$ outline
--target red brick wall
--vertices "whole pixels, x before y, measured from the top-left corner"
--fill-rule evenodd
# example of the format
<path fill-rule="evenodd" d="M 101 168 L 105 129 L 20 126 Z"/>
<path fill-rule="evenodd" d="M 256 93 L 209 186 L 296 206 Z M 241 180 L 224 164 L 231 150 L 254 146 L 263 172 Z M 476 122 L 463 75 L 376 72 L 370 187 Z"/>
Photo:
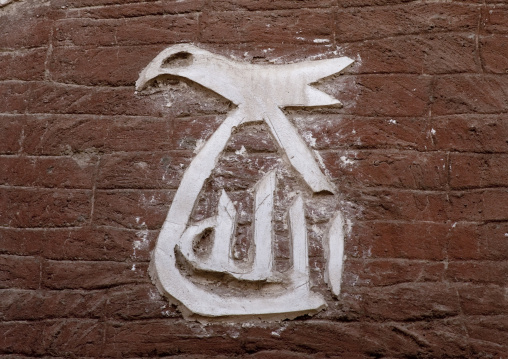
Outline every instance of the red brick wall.
<path fill-rule="evenodd" d="M 101 0 L 20 0 L 0 9 L 0 334 L 0 357 L 131 357 L 175 355 L 179 358 L 244 356 L 248 358 L 395 357 L 508 357 L 508 6 L 503 0 L 425 1 L 393 0 L 250 0 L 139 1 Z M 197 140 L 205 139 L 224 118 L 230 103 L 198 88 L 174 86 L 169 108 L 167 94 L 135 95 L 134 83 L 139 73 L 157 53 L 171 44 L 188 42 L 242 61 L 283 63 L 344 55 L 357 60 L 343 75 L 327 81 L 321 87 L 344 103 L 342 110 L 289 110 L 288 116 L 319 153 L 341 193 L 342 207 L 352 223 L 346 242 L 346 259 L 342 293 L 338 299 L 328 299 L 329 308 L 313 317 L 278 323 L 205 325 L 187 321 L 159 295 L 147 272 L 150 254 L 182 174 L 192 157 Z M 232 140 L 230 152 L 245 144 L 248 152 L 266 165 L 276 150 L 267 134 L 247 129 Z M 249 168 L 239 166 L 233 187 L 250 177 Z M 326 291 L 318 276 L 322 271 L 318 261 L 313 266 L 316 287 Z"/>

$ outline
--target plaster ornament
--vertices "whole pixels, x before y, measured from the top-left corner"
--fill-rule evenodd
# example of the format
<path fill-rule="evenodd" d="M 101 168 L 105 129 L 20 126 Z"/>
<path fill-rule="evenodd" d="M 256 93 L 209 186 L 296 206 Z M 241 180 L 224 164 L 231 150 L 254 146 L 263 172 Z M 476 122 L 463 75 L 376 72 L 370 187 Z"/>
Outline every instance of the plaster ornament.
<path fill-rule="evenodd" d="M 210 176 L 234 129 L 245 123 L 264 121 L 290 165 L 301 177 L 312 193 L 335 193 L 334 185 L 320 169 L 312 152 L 280 109 L 287 106 L 325 106 L 341 104 L 336 99 L 310 86 L 310 84 L 341 71 L 354 61 L 346 57 L 281 65 L 258 65 L 234 61 L 188 44 L 173 45 L 159 53 L 141 73 L 135 88 L 140 91 L 149 86 L 153 80 L 162 75 L 169 75 L 188 79 L 211 90 L 237 105 L 201 148 L 185 172 L 158 238 L 151 264 L 151 274 L 161 293 L 178 303 L 186 316 L 230 318 L 290 318 L 319 311 L 326 306 L 323 296 L 311 290 L 309 274 L 308 244 L 304 202 L 301 194 L 294 194 L 293 204 L 287 209 L 291 239 L 291 268 L 283 273 L 275 271 L 273 264 L 273 218 L 274 196 L 277 186 L 276 170 L 269 171 L 254 187 L 254 201 L 252 250 L 246 263 L 234 259 L 232 252 L 237 215 L 235 206 L 226 192 L 222 189 L 216 215 L 194 223 L 191 219 L 191 215 L 205 182 Z M 338 296 L 340 290 L 343 260 L 343 218 L 339 210 L 331 220 L 329 232 L 323 239 L 327 260 L 326 279 L 333 293 Z M 206 280 L 200 282 L 195 276 L 220 275 L 233 289 L 229 291 L 218 291 Z M 205 235 L 211 235 L 213 240 L 205 256 L 196 253 L 193 245 Z M 188 269 L 183 269 L 181 263 Z"/>

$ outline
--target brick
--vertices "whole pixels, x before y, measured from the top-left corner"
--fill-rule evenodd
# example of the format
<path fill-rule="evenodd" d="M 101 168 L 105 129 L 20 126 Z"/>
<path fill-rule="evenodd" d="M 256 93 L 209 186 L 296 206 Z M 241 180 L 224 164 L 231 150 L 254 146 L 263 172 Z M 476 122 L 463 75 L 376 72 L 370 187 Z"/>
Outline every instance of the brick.
<path fill-rule="evenodd" d="M 506 315 L 508 311 L 508 297 L 504 288 L 496 285 L 461 285 L 457 288 L 459 295 L 462 310 L 465 315 L 499 315 L 503 314 Z"/>
<path fill-rule="evenodd" d="M 0 165 L 5 171 L 0 176 L 0 185 L 11 186 L 19 186 L 42 187 L 52 188 L 56 187 L 61 188 L 87 188 L 91 189 L 96 165 L 97 159 L 92 156 L 76 156 L 73 157 L 0 157 Z"/>
<path fill-rule="evenodd" d="M 100 225 L 139 229 L 160 229 L 169 209 L 174 193 L 166 190 L 147 190 L 139 191 L 127 190 L 117 191 L 99 190 L 96 195 L 93 223 Z"/>
<path fill-rule="evenodd" d="M 191 154 L 186 152 L 172 152 L 167 151 L 155 153 L 126 153 L 106 155 L 102 157 L 97 181 L 99 188 L 109 189 L 120 188 L 168 189 L 177 189 L 185 170 L 188 166 L 191 160 Z"/>
<path fill-rule="evenodd" d="M 23 128 L 25 121 L 24 116 L 20 116 L 0 115 L 0 154 L 12 154 L 16 153 L 21 149 L 21 145 L 23 140 Z"/>
<path fill-rule="evenodd" d="M 57 21 L 55 25 L 55 30 L 53 34 L 53 38 L 55 46 L 117 46 L 163 44 L 168 45 L 172 43 L 191 42 L 197 40 L 198 28 L 198 18 L 196 14 L 186 14 L 182 15 L 167 15 L 163 17 L 158 17 L 150 16 L 137 18 L 100 20 L 90 19 L 66 19 Z"/>
<path fill-rule="evenodd" d="M 143 263 L 134 263 L 99 261 L 58 261 L 46 260 L 43 266 L 42 284 L 45 288 L 54 289 L 99 289 L 128 284 L 145 283 L 149 281 L 147 270 L 147 264 Z"/>
<path fill-rule="evenodd" d="M 0 32 L 3 35 L 0 40 L 0 49 L 15 49 L 48 46 L 51 32 L 52 19 L 59 15 L 47 6 L 39 6 L 31 4 L 24 4 L 19 11 L 13 12 L 3 12 L 0 15 Z"/>
<path fill-rule="evenodd" d="M 120 5 L 126 2 L 123 0 L 51 0 L 51 6 L 58 8 L 63 6 L 70 9 L 77 8 L 96 7 L 100 7 L 104 6 L 105 7 L 115 5 Z M 133 0 L 128 3 L 139 4 L 145 4 L 149 6 L 159 1 L 157 0 Z"/>
<path fill-rule="evenodd" d="M 181 316 L 177 311 L 175 306 L 171 306 L 166 299 L 162 297 L 154 286 L 150 285 L 140 285 L 120 287 L 109 289 L 107 295 L 108 301 L 105 310 L 106 317 L 116 320 L 126 320 L 131 321 L 145 319 L 160 319 L 177 317 Z"/>
<path fill-rule="evenodd" d="M 365 220 L 392 220 L 415 221 L 442 221 L 448 219 L 447 208 L 446 195 L 439 193 L 411 191 L 400 191 L 395 189 L 391 190 L 386 189 L 382 190 L 355 190 L 342 188 L 346 200 L 354 203 L 354 208 L 361 210 L 359 217 Z"/>
<path fill-rule="evenodd" d="M 456 116 L 440 118 L 433 121 L 432 126 L 435 132 L 433 136 L 435 148 L 443 150 L 478 152 L 508 152 L 508 143 L 506 139 L 508 136 L 508 123 L 502 120 L 503 117 L 474 115 L 474 117 Z"/>
<path fill-rule="evenodd" d="M 432 104 L 432 112 L 435 115 L 470 114 L 484 113 L 484 114 L 505 112 L 508 105 L 508 80 L 506 76 L 485 75 L 481 76 L 475 75 L 458 75 L 454 76 L 441 76 L 436 79 L 434 85 L 434 101 Z"/>
<path fill-rule="evenodd" d="M 35 257 L 31 257 L 7 255 L 0 255 L 0 288 L 12 288 L 35 289 L 39 287 L 41 268 L 40 258 Z"/>
<path fill-rule="evenodd" d="M 81 291 L 65 290 L 61 291 L 33 290 L 6 289 L 0 291 L 2 298 L 0 305 L 1 319 L 5 321 L 24 320 L 34 320 L 51 319 L 71 317 L 78 318 L 98 318 L 102 316 L 103 312 L 103 308 L 107 300 L 107 298 L 104 291 L 89 291 L 85 292 Z"/>
<path fill-rule="evenodd" d="M 355 252 L 349 255 L 356 258 L 396 258 L 407 259 L 440 260 L 444 260 L 447 247 L 446 238 L 450 228 L 448 225 L 439 223 L 402 223 L 380 222 L 356 222 L 351 235 L 350 244 L 354 248 Z"/>
<path fill-rule="evenodd" d="M 314 40 L 331 42 L 332 30 L 332 17 L 329 12 L 315 9 L 302 9 L 295 11 L 283 10 L 279 11 L 251 12 L 247 13 L 239 11 L 227 12 L 206 12 L 201 15 L 201 38 L 203 42 L 223 43 L 254 42 L 277 43 L 314 43 Z"/>
<path fill-rule="evenodd" d="M 334 1 L 330 0 L 305 0 L 301 1 L 297 0 L 286 1 L 276 0 L 277 1 L 263 0 L 259 1 L 249 0 L 234 1 L 230 0 L 216 0 L 214 1 L 208 1 L 207 8 L 214 11 L 232 11 L 245 10 L 249 11 L 272 10 L 292 9 L 313 8 L 328 8 L 334 5 Z"/>
<path fill-rule="evenodd" d="M 104 326 L 100 321 L 90 320 L 86 320 L 67 319 L 47 323 L 44 329 L 43 341 L 45 346 L 45 352 L 53 356 L 62 356 L 67 357 L 73 355 L 84 357 L 99 357 L 101 352 L 102 346 L 104 339 Z"/>
<path fill-rule="evenodd" d="M 227 151 L 242 151 L 242 146 L 248 152 L 276 152 L 279 148 L 267 125 L 263 123 L 264 124 L 254 124 L 238 128 L 232 135 L 225 150 Z"/>
<path fill-rule="evenodd" d="M 11 254 L 23 256 L 41 254 L 44 242 L 43 237 L 44 236 L 42 231 L 30 231 L 21 229 L 13 228 L 0 227 L 0 236 L 2 244 L 0 248 L 0 253 L 5 254 Z"/>
<path fill-rule="evenodd" d="M 448 198 L 449 202 L 448 213 L 448 218 L 452 221 L 456 222 L 461 221 L 481 221 L 484 217 L 484 196 L 482 192 L 455 192 L 450 194 Z"/>
<path fill-rule="evenodd" d="M 354 58 L 360 56 L 359 60 L 348 69 L 346 73 L 401 73 L 434 74 L 445 74 L 463 72 L 477 72 L 479 67 L 476 61 L 476 47 L 474 38 L 462 35 L 435 34 L 422 36 L 406 36 L 384 39 L 377 39 L 345 44 L 341 48 L 344 53 Z"/>
<path fill-rule="evenodd" d="M 334 85 L 335 90 L 328 93 L 337 98 L 344 104 L 343 113 L 347 114 L 365 116 L 397 116 L 414 117 L 421 116 L 427 112 L 427 105 L 430 94 L 430 78 L 426 76 L 406 75 L 364 75 L 355 77 L 342 76 L 337 79 L 344 85 Z M 337 89 L 347 92 L 336 93 Z"/>
<path fill-rule="evenodd" d="M 508 250 L 508 222 L 502 222 L 488 223 L 478 227 L 478 233 L 479 239 L 482 244 L 480 248 L 485 259 L 498 260 L 502 260 L 506 258 L 506 254 Z"/>
<path fill-rule="evenodd" d="M 458 189 L 506 186 L 508 186 L 508 167 L 505 165 L 508 160 L 508 155 L 496 154 L 483 155 L 457 154 L 450 154 L 450 187 Z"/>
<path fill-rule="evenodd" d="M 32 116 L 27 119 L 24 133 L 23 152 L 32 155 L 78 155 L 78 159 L 85 154 L 104 153 L 115 151 L 143 151 L 168 150 L 171 145 L 171 125 L 170 121 L 153 118 L 119 117 L 104 117 L 100 119 L 92 116 Z M 147 138 L 151 140 L 142 140 Z"/>
<path fill-rule="evenodd" d="M 508 337 L 507 333 L 508 323 L 508 316 L 504 315 L 497 316 L 473 318 L 465 323 L 470 338 L 487 343 L 496 344 L 497 355 L 505 355 L 508 349 Z"/>
<path fill-rule="evenodd" d="M 200 324 L 188 324 L 184 322 L 172 320 L 144 320 L 146 321 L 109 322 L 106 327 L 106 340 L 104 351 L 104 356 L 138 356 L 148 352 L 157 355 L 194 354 L 209 355 L 219 353 L 230 356 L 239 354 L 243 352 L 241 342 L 224 333 L 224 329 L 220 330 L 215 328 L 209 331 L 204 329 Z"/>
<path fill-rule="evenodd" d="M 177 149 L 186 150 L 197 150 L 197 144 L 207 140 L 216 130 L 219 127 L 223 120 L 222 116 L 220 117 L 204 116 L 206 117 L 186 118 L 174 120 L 172 142 L 172 147 Z"/>
<path fill-rule="evenodd" d="M 161 51 L 167 46 L 161 44 L 160 46 L 118 47 L 106 47 L 97 48 L 75 47 L 56 47 L 52 52 L 49 64 L 49 70 L 51 78 L 57 82 L 74 84 L 89 85 L 133 86 L 143 68 Z M 103 66 L 107 63 L 107 67 Z"/>
<path fill-rule="evenodd" d="M 200 11 L 204 4 L 205 0 L 197 0 L 181 2 L 166 2 L 153 0 L 145 1 L 137 1 L 130 3 L 122 3 L 122 1 L 75 1 L 71 2 L 59 0 L 54 2 L 56 6 L 59 2 L 62 6 L 71 7 L 68 11 L 69 17 L 89 18 L 98 19 L 142 17 L 140 16 L 175 14 L 183 14 L 191 12 Z"/>
<path fill-rule="evenodd" d="M 348 287 L 377 287 L 390 286 L 398 284 L 425 281 L 430 282 L 440 280 L 444 269 L 444 265 L 440 263 L 423 263 L 419 261 L 376 260 L 367 261 L 363 260 L 351 260 L 346 262 L 342 281 L 344 290 Z"/>
<path fill-rule="evenodd" d="M 1 226 L 20 227 L 61 227 L 78 226 L 84 223 L 89 219 L 90 211 L 90 199 L 91 195 L 90 191 L 35 189 L 0 188 L 0 222 Z"/>
<path fill-rule="evenodd" d="M 362 149 L 366 148 L 381 149 L 413 149 L 424 150 L 426 146 L 430 146 L 431 142 L 427 135 L 429 123 L 424 118 L 400 118 L 396 120 L 389 118 L 360 118 L 356 116 L 342 115 L 337 116 L 323 115 L 294 115 L 293 120 L 301 135 L 312 148 L 319 150 L 327 149 L 354 148 Z"/>
<path fill-rule="evenodd" d="M 448 258 L 452 260 L 455 259 L 462 260 L 479 259 L 483 258 L 485 254 L 482 249 L 484 245 L 479 237 L 477 225 L 468 223 L 455 223 L 449 228 L 447 252 Z"/>
<path fill-rule="evenodd" d="M 478 21 L 479 11 L 477 7 L 466 4 L 454 3 L 421 3 L 413 2 L 412 4 L 386 7 L 363 7 L 336 11 L 335 33 L 337 42 L 362 41 L 369 39 L 395 36 L 400 35 L 455 31 L 466 32 L 476 31 Z M 374 0 L 363 0 L 368 4 L 376 1 L 383 4 L 395 3 L 394 2 Z M 362 4 L 355 1 L 355 7 Z"/>
<path fill-rule="evenodd" d="M 38 322 L 0 322 L 0 330 L 3 334 L 0 338 L 0 354 L 15 354 L 19 358 L 21 354 L 28 355 L 35 355 L 40 356 L 43 352 L 43 343 L 41 340 L 44 330 L 44 323 Z"/>
<path fill-rule="evenodd" d="M 508 221 L 508 215 L 505 210 L 508 205 L 508 189 L 493 189 L 491 190 L 485 190 L 483 197 L 484 208 L 484 212 L 483 221 Z"/>
<path fill-rule="evenodd" d="M 450 262 L 448 266 L 447 277 L 452 280 L 458 282 L 465 282 L 504 285 L 506 276 L 508 273 L 508 263 L 505 261 L 459 261 L 455 262 Z"/>
<path fill-rule="evenodd" d="M 154 247 L 158 232 L 151 231 L 145 228 L 137 230 L 123 230 L 119 228 L 86 228 L 63 230 L 65 229 L 53 230 L 46 230 L 40 235 L 44 244 L 42 251 L 44 257 L 57 260 L 100 260 L 123 261 L 129 260 L 144 261 L 149 261 L 151 256 L 150 254 Z"/>
<path fill-rule="evenodd" d="M 481 50 L 481 56 L 482 62 L 484 69 L 491 73 L 496 73 L 500 74 L 504 73 L 508 73 L 508 34 L 506 35 L 494 35 L 487 37 L 483 37 L 480 42 Z"/>
<path fill-rule="evenodd" d="M 470 346 L 468 334 L 461 320 L 454 318 L 441 320 L 423 321 L 399 325 L 395 327 L 400 330 L 400 335 L 407 335 L 417 342 L 421 345 L 421 352 L 434 358 L 455 357 L 459 358 L 470 357 Z"/>
<path fill-rule="evenodd" d="M 490 33 L 497 33 L 504 34 L 508 33 L 508 7 L 499 4 L 502 6 L 497 6 L 487 7 L 484 9 L 482 9 L 482 17 L 481 22 L 482 28 L 485 32 Z"/>
<path fill-rule="evenodd" d="M 323 162 L 333 178 L 360 184 L 367 187 L 374 186 L 383 186 L 416 189 L 444 189 L 447 182 L 447 163 L 445 154 L 437 153 L 403 152 L 399 150 L 395 153 L 366 151 L 349 153 L 333 151 L 322 153 Z"/>
<path fill-rule="evenodd" d="M 369 288 L 361 291 L 361 295 L 362 301 L 366 316 L 375 320 L 413 321 L 418 320 L 432 319 L 449 317 L 457 315 L 460 310 L 459 303 L 455 291 L 443 283 L 429 283 L 413 284 L 404 284 L 382 288 Z"/>
<path fill-rule="evenodd" d="M 13 52 L 0 53 L 0 80 L 22 80 L 26 81 L 35 80 L 40 80 L 44 79 L 45 73 L 45 65 L 46 55 L 48 50 L 45 48 L 39 48 L 30 50 Z"/>

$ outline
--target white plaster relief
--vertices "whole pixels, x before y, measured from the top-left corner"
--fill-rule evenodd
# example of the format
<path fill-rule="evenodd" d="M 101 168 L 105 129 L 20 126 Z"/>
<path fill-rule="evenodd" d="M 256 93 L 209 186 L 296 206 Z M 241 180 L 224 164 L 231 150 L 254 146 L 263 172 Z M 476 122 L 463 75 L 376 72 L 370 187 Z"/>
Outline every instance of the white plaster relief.
<path fill-rule="evenodd" d="M 253 238 L 247 260 L 239 261 L 234 258 L 232 249 L 237 219 L 237 210 L 226 191 L 222 190 L 216 215 L 197 222 L 191 222 L 192 212 L 205 182 L 210 176 L 236 127 L 251 122 L 265 122 L 288 162 L 300 175 L 313 193 L 335 193 L 334 185 L 320 169 L 315 156 L 280 109 L 286 106 L 325 106 L 341 104 L 336 99 L 310 86 L 314 82 L 339 72 L 354 61 L 346 57 L 283 65 L 259 65 L 237 62 L 190 45 L 176 45 L 162 51 L 142 72 L 135 86 L 139 92 L 159 76 L 166 75 L 187 78 L 230 100 L 237 106 L 205 143 L 196 149 L 197 154 L 185 172 L 158 238 L 151 265 L 152 275 L 162 293 L 182 304 L 184 312 L 205 317 L 250 317 L 285 318 L 316 312 L 326 306 L 323 296 L 310 290 L 307 229 L 303 196 L 295 192 L 291 195 L 294 199 L 287 211 L 291 238 L 291 269 L 281 273 L 274 270 L 273 263 L 274 235 L 272 225 L 273 220 L 274 194 L 277 188 L 277 170 L 268 171 L 254 188 Z M 328 255 L 327 279 L 334 294 L 339 295 L 342 274 L 344 223 L 341 213 L 336 213 L 324 242 Z M 216 291 L 192 277 L 197 273 L 207 275 L 227 275 L 240 286 L 252 285 L 245 293 Z M 202 253 L 196 251 L 195 246 L 204 237 L 211 241 Z"/>

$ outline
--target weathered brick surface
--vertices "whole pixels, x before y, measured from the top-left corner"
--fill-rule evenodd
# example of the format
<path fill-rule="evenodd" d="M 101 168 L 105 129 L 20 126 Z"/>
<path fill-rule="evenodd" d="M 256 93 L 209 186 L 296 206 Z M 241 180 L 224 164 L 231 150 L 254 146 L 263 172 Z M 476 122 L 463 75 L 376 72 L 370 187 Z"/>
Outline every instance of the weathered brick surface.
<path fill-rule="evenodd" d="M 0 303 L 0 358 L 40 357 L 129 358 L 145 357 L 206 358 L 506 358 L 508 354 L 508 118 L 508 5 L 498 0 L 432 1 L 392 0 L 325 0 L 307 1 L 199 0 L 177 1 L 143 0 L 18 0 L 0 8 Z M 306 203 L 312 287 L 327 298 L 328 308 L 315 316 L 280 322 L 203 324 L 184 320 L 181 313 L 158 293 L 149 276 L 150 255 L 184 172 L 197 151 L 222 122 L 235 104 L 186 80 L 158 79 L 154 90 L 137 94 L 133 86 L 140 72 L 153 57 L 168 45 L 189 42 L 238 61 L 280 64 L 345 55 L 356 60 L 342 75 L 325 79 L 315 86 L 341 100 L 343 108 L 283 109 L 337 187 L 339 200 L 325 211 L 310 199 Z M 265 123 L 237 127 L 205 188 L 209 193 L 226 188 L 239 211 L 238 243 L 246 245 L 251 234 L 253 200 L 246 190 L 278 163 L 282 154 Z M 342 210 L 348 222 L 342 292 L 334 299 L 323 281 L 323 247 L 320 237 L 334 208 Z M 201 197 L 192 216 L 196 221 L 214 213 L 217 196 Z M 275 248 L 276 258 L 288 264 L 290 244 L 280 239 Z M 275 232 L 278 239 L 287 234 L 281 207 L 276 214 Z M 288 187 L 298 182 L 290 170 L 283 179 Z"/>

